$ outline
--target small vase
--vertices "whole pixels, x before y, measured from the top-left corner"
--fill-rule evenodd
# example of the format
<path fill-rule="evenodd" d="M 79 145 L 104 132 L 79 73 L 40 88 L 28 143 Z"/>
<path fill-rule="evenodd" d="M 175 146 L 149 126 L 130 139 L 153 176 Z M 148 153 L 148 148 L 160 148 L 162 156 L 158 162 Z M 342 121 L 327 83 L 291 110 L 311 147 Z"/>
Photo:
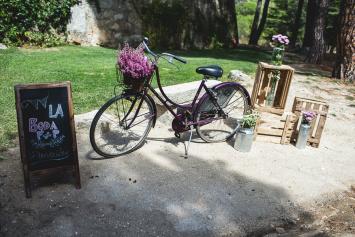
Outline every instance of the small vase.
<path fill-rule="evenodd" d="M 254 135 L 254 128 L 242 128 L 237 132 L 234 147 L 237 150 L 241 152 L 249 152 L 251 149 L 253 141 Z"/>
<path fill-rule="evenodd" d="M 303 124 L 301 123 L 299 130 L 298 136 L 297 138 L 296 147 L 300 149 L 304 149 L 306 147 L 308 138 L 309 128 L 310 130 L 310 125 L 308 124 Z"/>
<path fill-rule="evenodd" d="M 271 63 L 278 66 L 282 65 L 282 63 L 284 55 L 284 48 L 280 47 L 274 47 L 273 49 L 271 62 L 273 62 Z"/>

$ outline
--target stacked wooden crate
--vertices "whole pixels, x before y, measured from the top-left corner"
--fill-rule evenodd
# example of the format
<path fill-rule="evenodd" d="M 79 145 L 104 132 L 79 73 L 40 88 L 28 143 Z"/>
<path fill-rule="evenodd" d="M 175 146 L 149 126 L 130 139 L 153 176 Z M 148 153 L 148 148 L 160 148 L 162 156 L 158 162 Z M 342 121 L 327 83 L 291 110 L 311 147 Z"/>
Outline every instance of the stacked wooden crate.
<path fill-rule="evenodd" d="M 311 111 L 316 114 L 316 118 L 312 121 L 308 139 L 308 144 L 313 147 L 319 147 L 321 136 L 323 132 L 328 112 L 329 108 L 329 104 L 324 101 L 299 97 L 295 97 L 294 103 L 293 105 L 292 112 L 300 118 L 301 118 L 303 112 L 307 111 Z M 299 129 L 301 123 L 301 119 L 297 120 L 297 125 L 293 131 L 291 138 L 291 141 L 294 142 L 296 141 Z"/>
<path fill-rule="evenodd" d="M 274 143 L 289 144 L 293 133 L 293 129 L 297 120 L 297 116 L 291 113 L 283 115 L 294 71 L 294 69 L 286 65 L 278 66 L 272 65 L 262 62 L 260 62 L 258 66 L 251 99 L 254 109 L 260 112 L 261 117 L 256 127 L 257 137 L 257 141 L 265 141 Z M 277 81 L 274 93 L 274 102 L 270 107 L 266 103 L 266 99 L 271 91 L 271 85 L 272 75 L 275 70 L 280 72 L 280 79 Z"/>
<path fill-rule="evenodd" d="M 260 111 L 273 113 L 277 114 L 282 115 L 284 112 L 289 90 L 294 73 L 294 69 L 291 67 L 286 65 L 278 66 L 271 65 L 260 61 L 257 71 L 253 89 L 252 94 L 251 100 L 253 107 Z M 266 101 L 267 96 L 271 93 L 271 86 L 272 74 L 275 70 L 280 72 L 280 78 L 276 85 L 274 102 L 272 106 L 267 106 Z"/>
<path fill-rule="evenodd" d="M 298 116 L 292 113 L 286 114 L 283 116 L 276 115 L 270 113 L 262 112 L 260 113 L 261 117 L 257 124 L 256 130 L 257 136 L 256 140 L 260 141 L 264 141 L 273 143 L 284 144 L 290 144 L 294 129 L 297 125 L 298 120 Z"/>
<path fill-rule="evenodd" d="M 286 65 L 278 66 L 270 65 L 266 63 L 260 62 L 257 71 L 251 98 L 252 104 L 255 109 L 260 112 L 261 117 L 257 123 L 256 129 L 257 135 L 256 140 L 284 144 L 294 143 L 297 138 L 303 112 L 307 111 L 311 111 L 315 113 L 316 117 L 312 122 L 308 139 L 308 143 L 310 146 L 317 147 L 319 146 L 327 115 L 329 106 L 325 101 L 296 97 L 293 105 L 292 112 L 285 112 L 285 107 L 292 79 L 294 73 L 294 69 Z M 266 99 L 271 91 L 271 85 L 272 75 L 276 69 L 280 74 L 280 78 L 276 85 L 274 102 L 271 106 L 267 106 Z"/>

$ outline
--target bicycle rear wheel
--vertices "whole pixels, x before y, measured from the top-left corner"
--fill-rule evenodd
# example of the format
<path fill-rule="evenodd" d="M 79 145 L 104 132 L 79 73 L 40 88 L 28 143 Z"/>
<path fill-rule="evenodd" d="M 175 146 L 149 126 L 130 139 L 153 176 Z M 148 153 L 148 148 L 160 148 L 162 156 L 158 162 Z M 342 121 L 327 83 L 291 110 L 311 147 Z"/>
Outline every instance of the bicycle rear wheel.
<path fill-rule="evenodd" d="M 142 145 L 152 126 L 153 120 L 155 116 L 153 106 L 150 100 L 145 96 L 133 94 L 134 95 L 123 95 L 113 98 L 103 105 L 97 113 L 94 118 L 90 128 L 90 141 L 93 148 L 98 154 L 107 158 L 116 157 L 134 151 Z"/>
<path fill-rule="evenodd" d="M 222 111 L 212 101 L 211 97 L 205 97 L 197 109 L 195 117 L 196 126 L 196 130 L 201 139 L 207 142 L 220 142 L 225 141 L 234 135 L 244 115 L 249 109 L 249 98 L 239 84 L 229 84 L 213 90 L 216 95 L 218 105 L 222 109 L 226 116 L 223 115 Z"/>

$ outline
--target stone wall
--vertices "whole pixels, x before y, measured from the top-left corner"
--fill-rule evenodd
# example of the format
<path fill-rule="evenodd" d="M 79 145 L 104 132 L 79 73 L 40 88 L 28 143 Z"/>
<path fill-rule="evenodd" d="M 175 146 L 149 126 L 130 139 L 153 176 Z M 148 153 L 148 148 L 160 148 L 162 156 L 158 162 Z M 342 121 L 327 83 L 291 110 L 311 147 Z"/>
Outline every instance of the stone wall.
<path fill-rule="evenodd" d="M 238 43 L 237 27 L 235 13 L 235 0 L 137 0 L 81 0 L 80 4 L 73 7 L 71 10 L 72 15 L 71 20 L 67 27 L 69 37 L 69 41 L 84 45 L 102 45 L 117 48 L 122 42 L 137 43 L 142 40 L 143 34 L 151 39 L 151 46 L 154 48 L 177 48 L 181 49 L 200 48 L 223 47 L 233 47 Z"/>
<path fill-rule="evenodd" d="M 142 41 L 142 25 L 133 6 L 129 3 L 132 1 L 120 0 L 82 0 L 81 3 L 71 8 L 71 19 L 67 27 L 68 41 L 83 45 L 102 45 L 117 48 L 119 44 L 126 41 L 131 42 Z"/>

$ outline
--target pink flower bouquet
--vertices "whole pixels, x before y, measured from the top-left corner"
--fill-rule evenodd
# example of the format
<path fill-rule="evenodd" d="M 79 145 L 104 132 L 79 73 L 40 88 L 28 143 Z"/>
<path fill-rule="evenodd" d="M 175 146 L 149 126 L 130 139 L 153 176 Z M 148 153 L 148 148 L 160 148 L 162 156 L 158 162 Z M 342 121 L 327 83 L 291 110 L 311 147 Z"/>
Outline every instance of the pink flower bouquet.
<path fill-rule="evenodd" d="M 150 77 L 154 71 L 154 67 L 150 60 L 145 56 L 143 47 L 140 45 L 135 49 L 131 47 L 126 43 L 124 47 L 118 52 L 117 63 L 119 69 L 125 77 L 128 77 L 132 79 L 136 79 L 143 80 Z"/>
<path fill-rule="evenodd" d="M 309 111 L 305 111 L 307 112 L 303 112 L 302 117 L 302 124 L 310 124 L 315 117 L 316 117 L 316 113 Z"/>
<path fill-rule="evenodd" d="M 281 46 L 287 45 L 289 44 L 289 40 L 287 36 L 280 34 L 276 34 L 278 35 L 273 35 L 272 38 L 273 43 L 280 47 Z"/>

